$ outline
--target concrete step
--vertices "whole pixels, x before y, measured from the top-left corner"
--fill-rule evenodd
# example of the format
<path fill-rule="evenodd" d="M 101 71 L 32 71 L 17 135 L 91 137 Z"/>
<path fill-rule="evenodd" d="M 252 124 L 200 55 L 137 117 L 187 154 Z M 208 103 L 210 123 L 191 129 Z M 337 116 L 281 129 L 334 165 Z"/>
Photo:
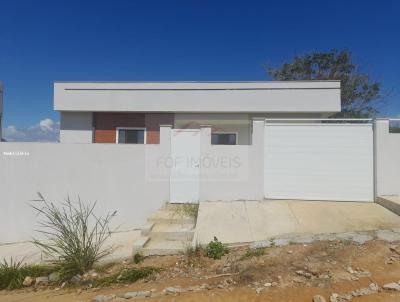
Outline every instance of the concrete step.
<path fill-rule="evenodd" d="M 190 243 L 179 241 L 173 241 L 161 240 L 153 239 L 155 240 L 150 240 L 141 251 L 141 252 L 144 256 L 161 255 L 159 256 L 168 255 L 174 255 L 176 254 L 183 253 L 185 250 L 190 244 Z"/>
<path fill-rule="evenodd" d="M 150 223 L 165 223 L 186 224 L 194 224 L 195 222 L 194 218 L 188 217 L 183 217 L 174 213 L 173 211 L 163 210 L 159 210 L 155 212 L 146 220 Z"/>
<path fill-rule="evenodd" d="M 152 229 L 149 235 L 151 239 L 165 240 L 176 241 L 192 241 L 194 234 L 194 224 L 181 224 L 161 223 L 157 223 Z"/>
<path fill-rule="evenodd" d="M 141 228 L 141 235 L 144 236 L 148 236 L 149 234 L 152 230 L 155 224 L 154 222 L 149 222 L 147 223 L 143 226 Z"/>
<path fill-rule="evenodd" d="M 376 202 L 382 206 L 398 215 L 400 215 L 400 196 L 378 196 Z"/>
<path fill-rule="evenodd" d="M 146 236 L 140 236 L 139 238 L 134 241 L 132 249 L 132 253 L 133 255 L 137 253 L 138 252 L 140 252 L 149 241 L 150 239 L 150 237 Z"/>

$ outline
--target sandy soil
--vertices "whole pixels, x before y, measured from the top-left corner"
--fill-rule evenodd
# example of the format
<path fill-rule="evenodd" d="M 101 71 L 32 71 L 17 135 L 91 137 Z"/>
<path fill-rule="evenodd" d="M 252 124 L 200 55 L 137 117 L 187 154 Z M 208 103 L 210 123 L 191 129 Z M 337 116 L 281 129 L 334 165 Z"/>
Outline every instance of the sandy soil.
<path fill-rule="evenodd" d="M 148 257 L 140 266 L 157 266 L 165 269 L 149 279 L 126 285 L 116 285 L 110 288 L 94 289 L 76 289 L 32 288 L 14 291 L 0 291 L 0 301 L 55 301 L 89 301 L 97 295 L 115 294 L 131 291 L 155 289 L 158 296 L 137 300 L 156 301 L 292 301 L 312 301 L 312 297 L 317 294 L 323 295 L 329 302 L 329 297 L 333 292 L 341 294 L 367 286 L 373 282 L 381 286 L 387 283 L 400 281 L 400 246 L 381 241 L 372 241 L 359 246 L 348 242 L 319 242 L 311 244 L 268 248 L 263 256 L 253 257 L 243 257 L 247 248 L 239 248 L 232 250 L 220 260 L 213 260 L 203 257 L 189 258 L 182 256 Z M 381 290 L 377 293 L 359 297 L 354 297 L 351 301 L 400 301 L 400 292 Z M 183 289 L 197 288 L 206 283 L 208 288 L 196 292 L 188 291 L 178 294 L 165 295 L 161 292 L 167 287 L 179 287 Z M 105 269 L 105 273 L 117 272 L 124 266 L 134 266 L 131 264 L 116 264 Z M 277 282 L 275 287 L 262 287 L 265 282 Z M 299 270 L 308 273 L 308 277 L 298 274 Z M 256 294 L 256 288 L 263 288 L 260 294 Z"/>

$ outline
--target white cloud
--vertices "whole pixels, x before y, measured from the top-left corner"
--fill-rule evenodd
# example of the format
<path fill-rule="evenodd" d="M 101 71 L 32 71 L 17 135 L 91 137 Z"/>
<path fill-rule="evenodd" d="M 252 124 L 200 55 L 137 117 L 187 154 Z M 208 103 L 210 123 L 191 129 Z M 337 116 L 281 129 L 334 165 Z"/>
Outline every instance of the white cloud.
<path fill-rule="evenodd" d="M 34 125 L 24 129 L 20 129 L 15 127 L 14 125 L 10 125 L 3 129 L 3 138 L 10 142 L 15 141 L 20 141 L 35 142 L 33 141 L 42 142 L 55 142 L 59 141 L 59 132 L 60 126 L 59 122 L 56 122 L 49 118 L 45 118 L 38 123 Z"/>

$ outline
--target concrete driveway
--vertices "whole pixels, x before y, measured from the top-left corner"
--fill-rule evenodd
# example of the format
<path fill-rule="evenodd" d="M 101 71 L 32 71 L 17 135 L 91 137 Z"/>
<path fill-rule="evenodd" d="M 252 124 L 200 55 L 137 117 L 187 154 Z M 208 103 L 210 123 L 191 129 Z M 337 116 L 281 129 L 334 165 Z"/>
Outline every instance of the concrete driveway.
<path fill-rule="evenodd" d="M 196 229 L 195 239 L 198 243 L 206 244 L 215 236 L 225 244 L 234 244 L 245 243 L 298 234 L 302 235 L 376 230 L 383 229 L 400 228 L 400 217 L 376 203 L 358 202 L 298 201 L 269 201 L 200 202 L 199 212 Z"/>

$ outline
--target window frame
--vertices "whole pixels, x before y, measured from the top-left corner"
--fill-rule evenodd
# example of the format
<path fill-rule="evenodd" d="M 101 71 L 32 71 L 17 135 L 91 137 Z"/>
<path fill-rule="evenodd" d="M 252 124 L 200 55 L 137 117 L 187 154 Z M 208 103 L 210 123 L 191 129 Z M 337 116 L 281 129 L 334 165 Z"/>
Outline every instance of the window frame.
<path fill-rule="evenodd" d="M 211 135 L 211 145 L 214 146 L 222 145 L 223 146 L 233 146 L 238 145 L 238 132 L 232 131 L 218 131 L 216 132 L 212 132 Z M 235 136 L 235 144 L 231 145 L 227 144 L 212 144 L 212 135 L 214 134 L 234 134 Z"/>
<path fill-rule="evenodd" d="M 143 145 L 141 144 L 135 143 L 137 144 L 129 143 L 119 143 L 119 131 L 122 130 L 143 130 L 144 132 L 144 140 L 143 144 L 147 144 L 147 131 L 145 127 L 116 127 L 116 144 L 129 145 Z"/>

